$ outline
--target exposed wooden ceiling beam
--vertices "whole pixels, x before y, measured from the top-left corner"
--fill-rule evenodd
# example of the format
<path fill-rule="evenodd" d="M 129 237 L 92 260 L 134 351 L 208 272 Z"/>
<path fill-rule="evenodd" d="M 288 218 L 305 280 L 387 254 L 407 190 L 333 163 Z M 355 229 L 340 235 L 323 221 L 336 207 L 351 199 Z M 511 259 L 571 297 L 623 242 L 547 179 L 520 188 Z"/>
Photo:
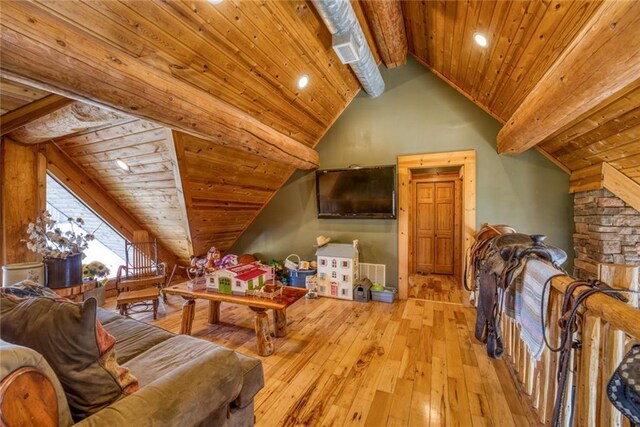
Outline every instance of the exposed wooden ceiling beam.
<path fill-rule="evenodd" d="M 117 49 L 111 44 L 80 29 L 73 23 L 48 13 L 40 5 L 20 3 L 3 4 L 3 24 L 1 30 L 2 63 L 0 67 L 7 77 L 56 93 L 93 104 L 126 112 L 134 116 L 154 121 L 221 145 L 230 146 L 302 169 L 318 168 L 319 156 L 315 150 L 275 130 L 244 112 L 195 86 L 161 72 L 135 56 Z"/>
<path fill-rule="evenodd" d="M 48 114 L 36 119 L 13 131 L 9 135 L 13 140 L 25 144 L 34 144 L 39 143 L 89 130 L 95 128 L 103 127 L 107 125 L 114 125 L 128 121 L 134 120 L 131 116 L 118 112 L 106 110 L 101 108 L 72 100 L 68 100 L 70 103 Z"/>
<path fill-rule="evenodd" d="M 54 144 L 44 144 L 40 146 L 40 150 L 47 160 L 47 168 L 62 184 L 68 188 L 110 225 L 127 239 L 132 242 L 134 230 L 146 230 L 129 212 L 120 205 L 97 183 L 80 167 L 59 148 Z M 178 262 L 178 257 L 159 243 L 158 248 L 158 255 L 160 259 L 168 264 L 169 268 Z"/>
<path fill-rule="evenodd" d="M 53 113 L 75 101 L 55 94 L 52 94 L 14 110 L 0 116 L 0 134 L 5 135 L 36 120 Z"/>
<path fill-rule="evenodd" d="M 394 0 L 387 1 L 369 0 L 365 0 L 360 2 L 364 10 L 375 37 L 376 44 L 382 60 L 387 68 L 393 68 L 406 63 L 408 50 L 408 43 L 405 31 L 402 9 L 400 1 Z"/>
<path fill-rule="evenodd" d="M 498 134 L 497 145 L 499 153 L 520 153 L 536 145 L 564 127 L 569 125 L 583 114 L 603 101 L 640 79 L 640 38 L 637 30 L 640 26 L 640 2 L 608 1 L 602 5 L 583 29 L 571 43 L 524 100 Z"/>

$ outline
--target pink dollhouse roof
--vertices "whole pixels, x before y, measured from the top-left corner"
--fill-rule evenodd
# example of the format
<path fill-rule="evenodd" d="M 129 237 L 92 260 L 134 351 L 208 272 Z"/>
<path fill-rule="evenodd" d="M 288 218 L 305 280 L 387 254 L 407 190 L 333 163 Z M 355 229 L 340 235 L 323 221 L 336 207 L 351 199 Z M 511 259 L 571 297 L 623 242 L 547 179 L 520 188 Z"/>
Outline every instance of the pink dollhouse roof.
<path fill-rule="evenodd" d="M 257 267 L 254 266 L 254 268 L 248 271 L 242 273 L 235 277 L 235 279 L 243 281 L 247 281 L 263 275 L 268 273 L 265 269 L 264 269 Z"/>
<path fill-rule="evenodd" d="M 238 275 L 243 274 L 247 272 L 255 269 L 259 267 L 257 261 L 256 263 L 252 263 L 240 264 L 226 268 L 226 270 Z"/>

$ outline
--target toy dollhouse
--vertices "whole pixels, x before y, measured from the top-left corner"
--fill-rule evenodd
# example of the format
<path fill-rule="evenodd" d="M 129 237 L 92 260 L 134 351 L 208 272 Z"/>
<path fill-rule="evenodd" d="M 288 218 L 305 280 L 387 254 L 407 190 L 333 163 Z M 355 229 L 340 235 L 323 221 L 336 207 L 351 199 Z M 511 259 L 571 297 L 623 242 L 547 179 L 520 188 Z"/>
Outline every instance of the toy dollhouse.
<path fill-rule="evenodd" d="M 263 266 L 258 262 L 255 263 L 241 264 L 223 269 L 217 270 L 207 276 L 207 290 L 228 294 L 246 295 L 249 292 L 263 287 L 269 277 L 269 268 Z"/>
<path fill-rule="evenodd" d="M 319 295 L 348 300 L 353 300 L 353 287 L 359 276 L 359 268 L 358 241 L 354 240 L 352 244 L 340 244 L 332 243 L 319 247 L 316 251 L 318 275 L 318 282 L 317 289 Z"/>

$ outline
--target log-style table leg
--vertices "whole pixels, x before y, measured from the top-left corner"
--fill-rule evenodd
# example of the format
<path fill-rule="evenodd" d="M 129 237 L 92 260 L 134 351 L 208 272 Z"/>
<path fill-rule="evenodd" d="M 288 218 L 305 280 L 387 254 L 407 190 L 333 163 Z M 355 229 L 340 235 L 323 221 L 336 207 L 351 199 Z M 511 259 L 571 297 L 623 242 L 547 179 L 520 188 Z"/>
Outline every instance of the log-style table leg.
<path fill-rule="evenodd" d="M 270 356 L 274 351 L 274 344 L 270 332 L 269 319 L 264 308 L 250 307 L 251 310 L 255 312 L 255 327 L 257 342 L 257 353 L 262 356 Z"/>
<path fill-rule="evenodd" d="M 195 314 L 195 300 L 193 299 L 186 298 L 182 308 L 182 317 L 180 333 L 182 334 L 191 335 L 192 327 Z"/>
<path fill-rule="evenodd" d="M 214 324 L 218 324 L 220 321 L 220 310 L 221 302 L 219 301 L 210 301 L 209 304 L 209 315 L 208 319 L 209 323 Z"/>
<path fill-rule="evenodd" d="M 274 325 L 275 333 L 275 337 L 285 337 L 287 334 L 287 328 L 286 309 L 280 310 L 273 310 Z"/>

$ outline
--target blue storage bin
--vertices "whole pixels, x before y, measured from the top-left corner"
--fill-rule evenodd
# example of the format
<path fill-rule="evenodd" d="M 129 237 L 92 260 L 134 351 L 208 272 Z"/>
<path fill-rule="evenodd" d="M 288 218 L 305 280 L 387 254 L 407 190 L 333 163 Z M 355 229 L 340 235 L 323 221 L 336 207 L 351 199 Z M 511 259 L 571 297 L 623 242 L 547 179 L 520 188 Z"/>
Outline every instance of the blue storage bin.
<path fill-rule="evenodd" d="M 388 303 L 393 303 L 397 292 L 397 289 L 389 287 L 385 287 L 385 291 L 377 291 L 371 290 L 371 299 L 374 301 L 378 301 Z"/>
<path fill-rule="evenodd" d="M 292 286 L 302 288 L 306 288 L 306 277 L 311 276 L 316 274 L 317 269 L 303 270 L 299 270 L 289 269 L 288 272 L 289 286 Z"/>

